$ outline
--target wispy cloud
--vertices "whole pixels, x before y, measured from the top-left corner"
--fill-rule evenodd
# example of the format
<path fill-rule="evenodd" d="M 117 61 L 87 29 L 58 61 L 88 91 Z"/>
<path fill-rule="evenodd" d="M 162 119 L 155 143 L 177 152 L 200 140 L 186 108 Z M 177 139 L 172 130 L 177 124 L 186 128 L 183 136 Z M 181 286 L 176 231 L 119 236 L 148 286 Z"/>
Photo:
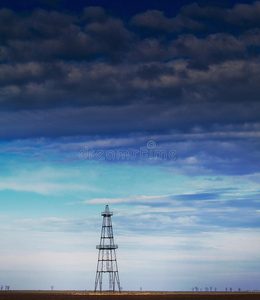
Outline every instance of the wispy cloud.
<path fill-rule="evenodd" d="M 19 191 L 36 193 L 44 195 L 62 193 L 68 191 L 74 191 L 76 190 L 87 191 L 91 189 L 86 186 L 85 186 L 77 184 L 62 184 L 47 182 L 31 183 L 27 184 L 25 183 L 5 182 L 1 182 L 0 185 L 0 190 L 8 190 Z"/>
<path fill-rule="evenodd" d="M 66 173 L 68 171 L 61 171 L 56 168 L 48 167 L 43 167 L 40 165 L 32 167 L 30 163 L 23 165 L 29 169 L 24 171 L 23 169 L 18 171 L 10 169 L 11 174 L 9 174 L 6 176 L 2 176 L 0 186 L 1 191 L 9 190 L 14 191 L 38 193 L 38 194 L 47 195 L 53 194 L 54 195 L 71 191 L 89 191 L 94 189 L 89 185 L 81 183 L 77 183 L 77 180 L 73 179 L 73 172 L 71 173 L 70 178 L 71 182 L 67 182 L 68 177 Z"/>
<path fill-rule="evenodd" d="M 80 203 L 87 204 L 123 204 L 127 203 L 138 204 L 145 204 L 147 205 L 160 202 L 170 202 L 170 196 L 166 195 L 158 196 L 149 196 L 144 195 L 140 196 L 135 196 L 123 198 L 95 198 L 90 200 L 86 200 Z"/>

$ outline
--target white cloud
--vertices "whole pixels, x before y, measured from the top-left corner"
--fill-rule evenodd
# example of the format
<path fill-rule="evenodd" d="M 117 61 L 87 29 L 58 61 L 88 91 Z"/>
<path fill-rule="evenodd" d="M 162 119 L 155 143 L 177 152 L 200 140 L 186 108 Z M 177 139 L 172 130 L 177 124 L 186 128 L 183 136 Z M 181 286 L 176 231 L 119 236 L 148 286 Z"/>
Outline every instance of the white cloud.
<path fill-rule="evenodd" d="M 168 195 L 156 196 L 149 196 L 144 195 L 140 196 L 135 196 L 120 198 L 96 198 L 88 200 L 86 200 L 80 203 L 87 204 L 113 204 L 134 203 L 141 203 L 145 204 L 154 203 L 158 203 L 158 201 L 163 200 L 161 201 L 171 202 Z"/>
<path fill-rule="evenodd" d="M 68 191 L 74 191 L 76 190 L 87 191 L 91 189 L 86 186 L 78 184 L 62 184 L 47 182 L 30 183 L 8 182 L 7 180 L 3 180 L 6 182 L 1 182 L 0 185 L 0 190 L 8 190 L 38 193 L 43 195 L 56 194 Z M 13 179 L 9 181 L 16 181 Z"/>
<path fill-rule="evenodd" d="M 10 190 L 24 192 L 31 192 L 46 195 L 54 194 L 54 195 L 70 191 L 89 191 L 94 189 L 90 186 L 82 183 L 77 183 L 75 179 L 78 174 L 76 171 L 70 171 L 70 177 L 66 172 L 68 171 L 58 170 L 58 168 L 44 167 L 36 167 L 32 168 L 30 164 L 26 164 L 28 165 L 23 165 L 19 168 L 10 170 L 13 174 L 5 177 L 2 176 L 0 184 L 0 190 Z M 26 170 L 22 169 L 24 168 L 29 168 Z M 69 183 L 68 180 L 72 180 Z"/>

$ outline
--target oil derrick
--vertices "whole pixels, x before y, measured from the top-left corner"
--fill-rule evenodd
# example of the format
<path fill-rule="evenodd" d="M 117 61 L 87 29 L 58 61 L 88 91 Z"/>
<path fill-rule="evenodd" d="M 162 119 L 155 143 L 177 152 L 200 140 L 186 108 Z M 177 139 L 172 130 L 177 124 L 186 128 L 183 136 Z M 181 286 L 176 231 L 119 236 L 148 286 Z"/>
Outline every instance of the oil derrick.
<path fill-rule="evenodd" d="M 103 216 L 103 221 L 102 225 L 100 243 L 96 247 L 99 251 L 98 258 L 96 276 L 95 283 L 95 287 L 94 291 L 102 292 L 102 287 L 104 277 L 108 277 L 108 291 L 115 292 L 116 288 L 120 291 L 120 284 L 118 270 L 116 255 L 116 250 L 119 246 L 114 244 L 114 240 L 113 233 L 111 215 L 112 217 L 113 213 L 109 211 L 109 207 L 110 206 L 106 205 L 105 211 L 100 214 Z"/>

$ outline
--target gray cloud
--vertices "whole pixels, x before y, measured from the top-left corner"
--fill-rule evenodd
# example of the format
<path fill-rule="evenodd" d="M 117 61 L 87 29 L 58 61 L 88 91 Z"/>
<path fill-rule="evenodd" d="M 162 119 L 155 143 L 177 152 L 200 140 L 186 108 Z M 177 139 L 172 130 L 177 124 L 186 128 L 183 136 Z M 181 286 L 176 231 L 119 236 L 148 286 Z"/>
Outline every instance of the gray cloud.
<path fill-rule="evenodd" d="M 223 33 L 219 33 L 217 34 L 212 34 L 206 37 L 205 39 L 199 38 L 194 35 L 182 35 L 176 40 L 172 42 L 173 50 L 176 54 L 177 57 L 181 56 L 185 57 L 189 57 L 189 63 L 195 68 L 201 69 L 206 68 L 206 69 L 211 65 L 220 63 L 223 61 L 240 59 L 245 57 L 247 52 L 246 47 L 247 46 L 245 42 L 239 38 Z"/>
<path fill-rule="evenodd" d="M 211 19 L 211 21 L 221 20 L 223 22 L 246 28 L 254 26 L 258 27 L 260 25 L 259 21 L 260 13 L 260 1 L 256 1 L 252 4 L 236 4 L 233 8 L 229 9 L 219 7 L 209 6 L 202 7 L 195 3 L 185 6 L 181 10 L 181 14 L 187 17 L 194 19 Z"/>
<path fill-rule="evenodd" d="M 49 12 L 42 10 L 37 10 L 29 15 L 19 15 L 10 10 L 4 9 L 0 10 L 1 21 L 0 36 L 6 48 L 3 48 L 2 55 L 7 51 L 6 55 L 2 59 L 3 62 L 7 59 L 10 61 L 28 61 L 35 60 L 40 61 L 45 60 L 52 61 L 56 59 L 89 59 L 93 56 L 100 55 L 104 55 L 114 59 L 116 54 L 119 51 L 125 50 L 126 43 L 130 37 L 130 33 L 124 27 L 121 20 L 106 16 L 102 9 L 97 7 L 85 9 L 82 17 L 67 14 L 54 11 Z M 97 15 L 105 15 L 98 18 Z"/>
<path fill-rule="evenodd" d="M 47 133 L 51 136 L 99 134 L 112 134 L 148 131 L 155 132 L 174 130 L 183 132 L 188 131 L 195 125 L 200 125 L 207 129 L 211 123 L 220 123 L 224 124 L 244 122 L 245 118 L 250 122 L 256 122 L 258 117 L 259 103 L 254 103 L 250 106 L 243 103 L 234 105 L 227 103 L 219 109 L 219 103 L 205 104 L 201 104 L 194 103 L 187 106 L 186 104 L 175 106 L 171 108 L 167 105 L 148 104 L 120 106 L 106 106 L 78 108 L 69 107 L 67 108 L 59 108 L 48 110 L 36 110 L 28 111 L 26 110 L 14 112 L 1 112 L 1 137 L 6 139 L 9 135 L 16 139 L 21 133 L 23 137 L 43 136 Z M 254 113 L 250 112 L 254 109 Z M 30 124 L 34 124 L 33 128 Z"/>
<path fill-rule="evenodd" d="M 135 15 L 132 19 L 132 24 L 141 27 L 146 27 L 159 30 L 163 30 L 171 32 L 179 32 L 183 30 L 184 29 L 191 29 L 194 31 L 203 29 L 205 27 L 201 23 L 191 19 L 190 18 L 179 15 L 177 17 L 173 18 L 167 18 L 162 11 L 155 10 L 151 10 L 144 13 L 139 14 Z"/>
<path fill-rule="evenodd" d="M 229 12 L 228 13 L 227 20 L 237 25 L 244 26 L 259 26 L 260 24 L 260 19 L 259 21 L 260 15 L 260 3 L 259 1 L 255 1 L 252 5 L 242 4 L 238 4 Z"/>

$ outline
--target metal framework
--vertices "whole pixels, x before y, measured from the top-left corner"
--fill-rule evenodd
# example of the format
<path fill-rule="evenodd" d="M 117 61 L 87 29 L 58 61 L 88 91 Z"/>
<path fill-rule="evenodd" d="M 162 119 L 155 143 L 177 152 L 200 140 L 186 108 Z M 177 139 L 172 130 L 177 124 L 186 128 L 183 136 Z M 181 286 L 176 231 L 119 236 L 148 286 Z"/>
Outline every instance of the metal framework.
<path fill-rule="evenodd" d="M 103 220 L 101 232 L 100 244 L 95 247 L 99 250 L 98 258 L 96 276 L 95 283 L 95 287 L 94 291 L 102 292 L 102 288 L 103 278 L 108 274 L 108 291 L 115 292 L 117 286 L 120 293 L 120 284 L 118 270 L 116 255 L 115 249 L 117 249 L 119 245 L 115 245 L 114 242 L 112 224 L 111 215 L 112 217 L 113 213 L 109 211 L 109 207 L 110 206 L 106 205 L 105 211 L 100 214 L 103 216 Z"/>

